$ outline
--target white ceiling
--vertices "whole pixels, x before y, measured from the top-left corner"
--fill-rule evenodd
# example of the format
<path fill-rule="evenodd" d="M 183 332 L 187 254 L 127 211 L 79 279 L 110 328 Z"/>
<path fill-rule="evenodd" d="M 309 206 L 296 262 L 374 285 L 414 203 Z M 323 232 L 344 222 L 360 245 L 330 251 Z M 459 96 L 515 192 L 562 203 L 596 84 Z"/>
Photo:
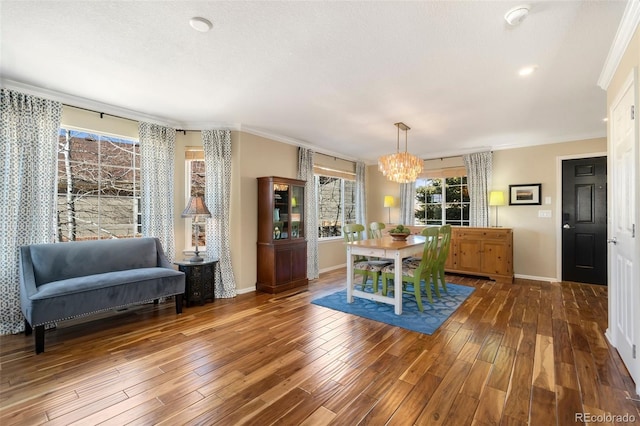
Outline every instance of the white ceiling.
<path fill-rule="evenodd" d="M 530 14 L 518 27 L 510 27 L 503 18 L 505 12 L 523 1 L 303 1 L 1 1 L 1 72 L 3 86 L 36 88 L 52 96 L 72 100 L 73 104 L 137 118 L 142 116 L 183 129 L 226 127 L 305 144 L 323 152 L 374 163 L 378 156 L 396 151 L 396 122 L 401 121 L 412 127 L 408 134 L 409 151 L 426 159 L 490 149 L 541 144 L 606 136 L 606 92 L 596 85 L 625 9 L 625 1 L 532 1 Z M 189 19 L 201 15 L 214 23 L 209 33 L 199 33 L 189 26 Z M 526 79 L 516 73 L 522 66 L 536 64 L 539 70 Z"/>

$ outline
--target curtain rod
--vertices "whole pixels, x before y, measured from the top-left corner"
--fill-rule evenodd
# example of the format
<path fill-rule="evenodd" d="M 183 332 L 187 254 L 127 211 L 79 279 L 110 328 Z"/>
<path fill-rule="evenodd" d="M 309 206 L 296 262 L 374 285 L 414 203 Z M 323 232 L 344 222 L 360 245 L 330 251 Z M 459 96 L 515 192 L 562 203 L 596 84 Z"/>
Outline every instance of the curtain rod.
<path fill-rule="evenodd" d="M 334 172 L 347 174 L 355 176 L 356 174 L 356 173 L 344 170 L 333 169 L 328 167 L 316 165 L 314 165 L 314 168 L 317 168 L 323 170 Z"/>
<path fill-rule="evenodd" d="M 439 156 L 430 158 L 426 158 L 422 159 L 425 161 L 434 160 L 441 160 L 452 158 L 463 158 L 464 156 L 465 155 L 482 152 L 488 152 L 486 151 L 471 151 L 473 152 L 469 152 L 461 154 L 456 155 L 444 156 Z M 493 153 L 493 150 L 487 150 L 492 153 Z"/>
<path fill-rule="evenodd" d="M 94 110 L 87 108 L 75 106 L 76 105 L 63 104 L 64 106 L 73 108 L 99 114 L 101 119 L 103 119 L 105 115 L 111 116 L 117 118 L 126 120 L 130 121 L 139 122 L 139 120 L 135 120 L 130 118 L 120 116 L 112 114 Z"/>
<path fill-rule="evenodd" d="M 105 115 L 121 119 L 135 122 L 139 123 L 140 120 L 133 119 L 113 114 L 103 112 L 87 108 L 75 106 L 73 105 L 63 104 L 64 106 L 73 108 L 99 114 L 100 118 L 103 119 Z M 182 132 L 185 136 L 187 132 L 201 132 L 201 130 L 174 129 L 178 132 Z"/>

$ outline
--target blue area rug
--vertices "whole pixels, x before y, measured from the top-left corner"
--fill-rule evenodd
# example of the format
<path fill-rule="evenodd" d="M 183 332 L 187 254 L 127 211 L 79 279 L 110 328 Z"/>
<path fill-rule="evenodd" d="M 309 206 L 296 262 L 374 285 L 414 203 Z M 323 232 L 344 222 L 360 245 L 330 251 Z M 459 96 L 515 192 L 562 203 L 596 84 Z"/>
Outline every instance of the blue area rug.
<path fill-rule="evenodd" d="M 402 315 L 395 315 L 393 305 L 371 301 L 366 299 L 355 297 L 353 303 L 349 304 L 346 300 L 346 289 L 331 294 L 311 301 L 312 303 L 321 306 L 407 329 L 430 335 L 460 306 L 476 288 L 449 283 L 447 283 L 448 293 L 441 291 L 441 297 L 436 297 L 432 285 L 433 304 L 429 303 L 426 297 L 422 297 L 424 312 L 419 311 L 413 295 L 403 293 L 403 304 Z"/>

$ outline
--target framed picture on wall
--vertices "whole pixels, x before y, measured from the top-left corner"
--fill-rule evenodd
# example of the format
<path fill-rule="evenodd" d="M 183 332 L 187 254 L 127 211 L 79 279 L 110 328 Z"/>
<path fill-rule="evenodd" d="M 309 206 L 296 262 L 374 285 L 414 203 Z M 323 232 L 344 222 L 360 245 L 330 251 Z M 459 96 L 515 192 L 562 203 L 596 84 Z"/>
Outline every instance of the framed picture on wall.
<path fill-rule="evenodd" d="M 509 205 L 541 205 L 541 184 L 519 184 L 517 185 L 509 185 Z"/>

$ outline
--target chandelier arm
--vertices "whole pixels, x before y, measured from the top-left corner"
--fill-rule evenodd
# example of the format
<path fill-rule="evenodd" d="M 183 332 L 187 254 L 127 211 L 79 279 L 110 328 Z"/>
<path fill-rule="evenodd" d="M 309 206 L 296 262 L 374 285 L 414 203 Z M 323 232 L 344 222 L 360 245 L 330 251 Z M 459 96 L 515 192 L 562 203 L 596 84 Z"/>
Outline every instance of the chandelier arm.
<path fill-rule="evenodd" d="M 397 149 L 396 151 L 398 154 L 399 150 L 399 138 L 400 128 L 401 127 L 397 126 Z"/>

